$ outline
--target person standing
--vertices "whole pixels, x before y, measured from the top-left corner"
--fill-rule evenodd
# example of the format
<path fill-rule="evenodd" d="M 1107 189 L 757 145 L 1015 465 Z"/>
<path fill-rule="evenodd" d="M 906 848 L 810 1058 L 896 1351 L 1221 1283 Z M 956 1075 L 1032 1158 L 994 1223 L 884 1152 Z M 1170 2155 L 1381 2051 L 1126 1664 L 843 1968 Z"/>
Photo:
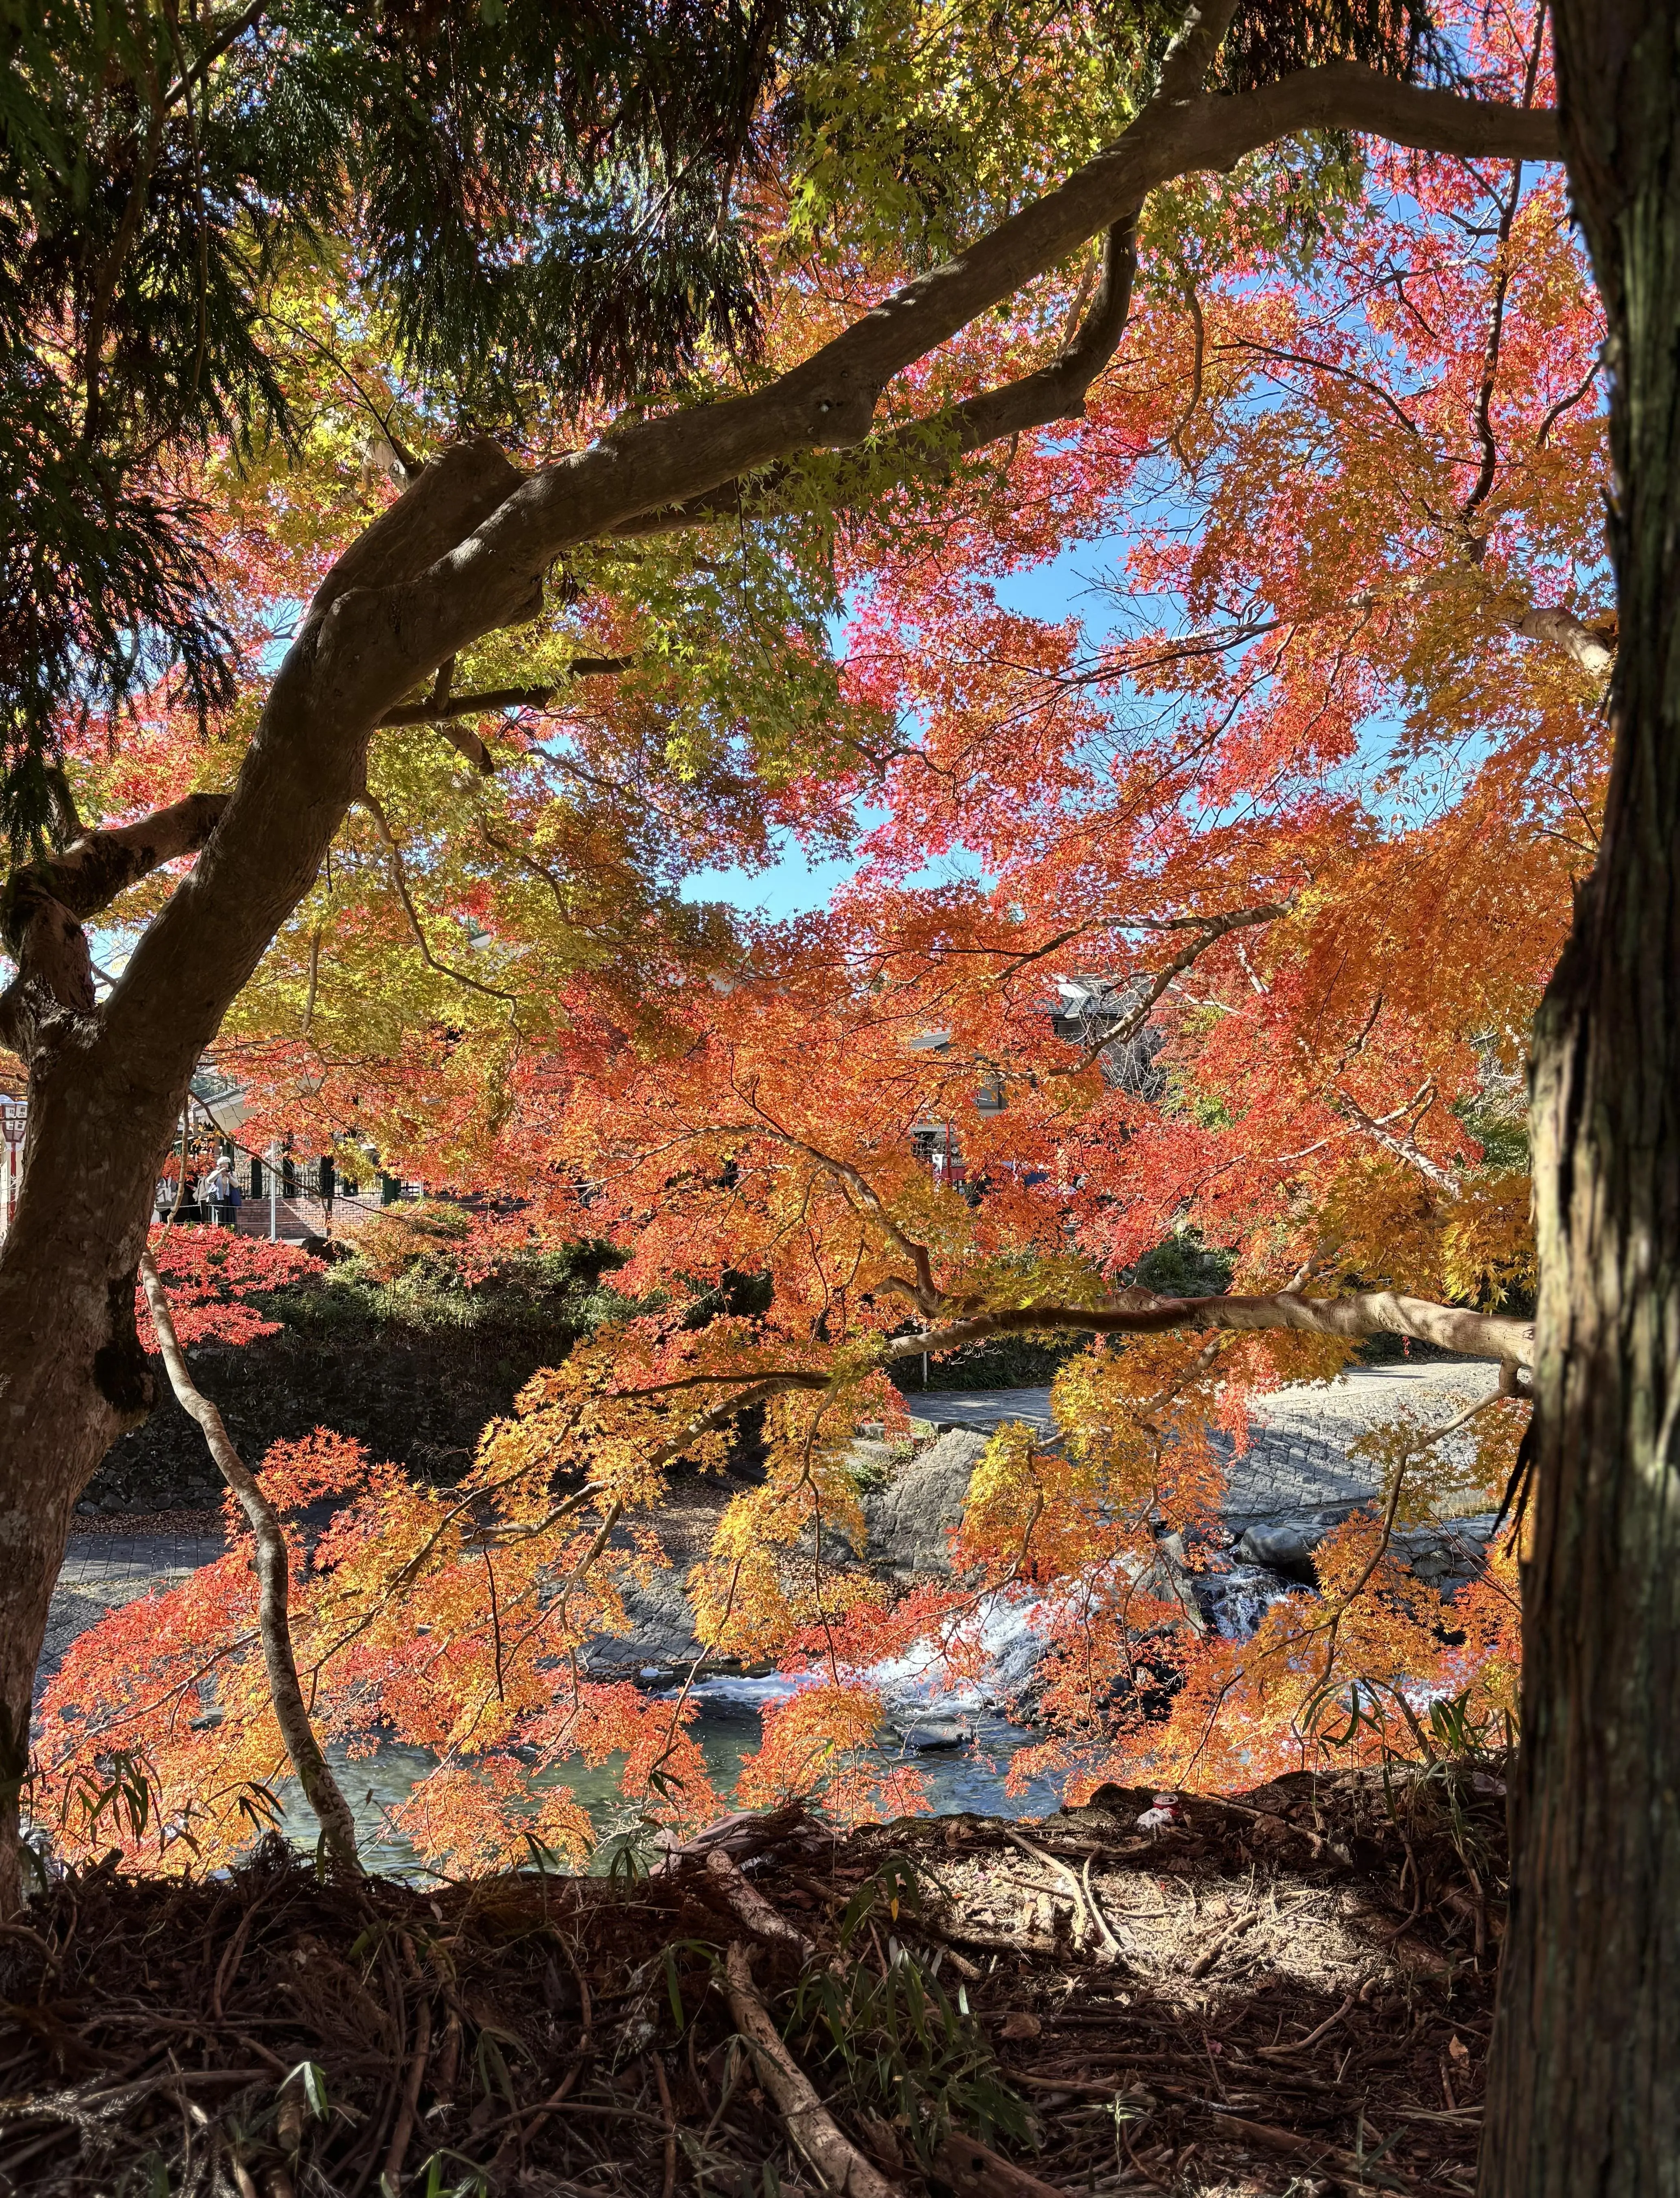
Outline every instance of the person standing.
<path fill-rule="evenodd" d="M 238 1195 L 229 1160 L 224 1154 L 218 1159 L 204 1187 L 203 1194 L 208 1207 L 207 1218 L 214 1224 L 228 1227 L 235 1226 L 235 1207 Z"/>

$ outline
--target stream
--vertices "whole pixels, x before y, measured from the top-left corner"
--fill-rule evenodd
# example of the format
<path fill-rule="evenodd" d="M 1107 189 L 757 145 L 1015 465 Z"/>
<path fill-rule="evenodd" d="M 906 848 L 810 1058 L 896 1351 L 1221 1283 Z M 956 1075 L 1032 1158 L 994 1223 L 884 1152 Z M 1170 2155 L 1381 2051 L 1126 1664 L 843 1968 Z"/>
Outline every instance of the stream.
<path fill-rule="evenodd" d="M 912 1651 L 869 1675 L 885 1689 L 890 1734 L 872 1753 L 884 1769 L 908 1762 L 923 1775 L 931 1813 L 1030 1818 L 1053 1813 L 1061 1804 L 1061 1778 L 1034 1777 L 1013 1794 L 1007 1785 L 1013 1757 L 1040 1736 L 998 1712 L 990 1687 L 953 1689 L 933 1677 L 931 1652 Z M 430 1874 L 389 1819 L 437 1765 L 427 1751 L 392 1744 L 370 1759 L 334 1758 L 371 1867 L 393 1877 L 416 1877 Z M 700 1746 L 715 1788 L 728 1800 L 744 1761 L 761 1743 L 761 1712 L 799 1688 L 799 1677 L 721 1676 L 698 1683 L 690 1694 L 698 1711 L 690 1729 Z M 602 1844 L 590 1867 L 606 1870 L 635 1827 L 637 1812 L 619 1791 L 624 1759 L 615 1756 L 592 1770 L 577 1759 L 532 1776 L 533 1796 L 549 1785 L 567 1785 L 591 1817 Z M 1212 1614 L 1217 1630 L 1232 1637 L 1246 1637 L 1281 1590 L 1275 1575 L 1241 1566 L 1218 1578 Z M 985 1631 L 993 1660 L 991 1683 L 1006 1692 L 1023 1676 L 1037 1643 L 1024 1606 L 998 1609 Z M 675 1699 L 675 1688 L 649 1687 L 654 1698 Z M 302 1823 L 288 1823 L 288 1835 L 305 1844 Z"/>
<path fill-rule="evenodd" d="M 966 1710 L 961 1718 L 970 1736 L 956 1748 L 910 1752 L 884 1746 L 877 1752 L 884 1765 L 909 1760 L 926 1776 L 932 1813 L 1030 1817 L 1053 1812 L 1060 1805 L 1059 1784 L 1037 1779 L 1019 1796 L 1004 1791 L 1009 1759 L 1036 1736 L 993 1712 Z M 350 1760 L 338 1750 L 328 1750 L 357 1820 L 364 1859 L 370 1869 L 397 1878 L 423 1878 L 433 1875 L 388 1819 L 435 1766 L 436 1759 L 427 1752 L 392 1743 L 372 1757 Z M 786 1692 L 786 1682 L 724 1679 L 695 1689 L 700 1710 L 690 1729 L 700 1746 L 714 1784 L 727 1802 L 744 1759 L 759 1747 L 761 1704 Z M 591 1771 L 578 1759 L 533 1776 L 532 1794 L 550 1784 L 568 1786 L 587 1811 L 602 1842 L 590 1867 L 605 1871 L 635 1825 L 637 1812 L 619 1791 L 624 1759 L 614 1756 Z M 313 1828 L 289 1780 L 278 1792 L 290 1806 L 283 1829 L 295 1846 L 313 1848 Z"/>
<path fill-rule="evenodd" d="M 910 1762 L 922 1774 L 932 1812 L 1026 1817 L 1052 1813 L 1061 1804 L 1061 1780 L 1039 1776 L 1013 1794 L 1005 1788 L 1013 1757 L 1039 1736 L 998 1710 L 1026 1681 L 1038 1646 L 1026 1603 L 996 1607 L 984 1630 L 991 1666 L 984 1684 L 955 1688 L 938 1672 L 932 1648 L 915 1649 L 871 1672 L 887 1701 L 888 1730 L 875 1753 L 883 1769 Z M 172 1585 L 221 1549 L 218 1538 L 127 1537 L 109 1541 L 84 1540 L 67 1560 L 55 1603 L 43 1678 L 76 1633 L 133 1596 Z M 329 1749 L 370 1868 L 398 1878 L 423 1878 L 432 1874 L 390 1819 L 438 1765 L 431 1753 L 392 1741 L 368 1757 Z M 761 1712 L 799 1688 L 799 1676 L 719 1674 L 695 1686 L 692 1732 L 701 1748 L 715 1788 L 728 1803 L 743 1763 L 761 1744 Z M 592 1770 L 578 1759 L 532 1774 L 532 1799 L 549 1785 L 567 1785 L 589 1814 L 602 1844 L 591 1867 L 604 1869 L 636 1826 L 637 1811 L 619 1792 L 623 1759 L 612 1757 Z M 1245 1637 L 1282 1589 L 1276 1574 L 1240 1565 L 1210 1579 L 1209 1614 L 1218 1631 Z M 281 1829 L 300 1850 L 314 1846 L 314 1824 L 293 1781 L 276 1788 L 286 1811 Z M 673 1698 L 672 1672 L 648 1666 L 640 1678 L 651 1697 Z"/>

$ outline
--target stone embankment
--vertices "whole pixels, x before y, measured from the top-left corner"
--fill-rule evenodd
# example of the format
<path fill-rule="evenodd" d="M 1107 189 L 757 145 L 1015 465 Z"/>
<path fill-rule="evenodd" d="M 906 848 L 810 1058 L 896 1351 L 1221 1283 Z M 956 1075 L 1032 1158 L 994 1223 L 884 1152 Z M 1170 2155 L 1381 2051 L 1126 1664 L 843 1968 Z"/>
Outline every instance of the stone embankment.
<path fill-rule="evenodd" d="M 1493 1363 L 1404 1364 L 1356 1370 L 1331 1383 L 1293 1387 L 1253 1403 L 1247 1445 L 1240 1455 L 1226 1436 L 1228 1488 L 1221 1528 L 1194 1565 L 1177 1534 L 1160 1537 L 1151 1586 L 1178 1601 L 1189 1621 L 1200 1628 L 1246 1633 L 1272 1597 L 1295 1587 L 1317 1587 L 1312 1553 L 1335 1526 L 1382 1498 L 1378 1472 L 1350 1446 L 1371 1428 L 1404 1419 L 1424 1428 L 1443 1425 L 1497 1387 Z M 1014 1420 L 1055 1439 L 1048 1388 L 914 1393 L 906 1399 L 925 1436 L 909 1458 L 884 1440 L 860 1438 L 851 1453 L 863 1485 L 867 1546 L 859 1555 L 875 1574 L 901 1585 L 950 1571 L 949 1539 L 962 1521 L 973 1473 L 994 1430 Z M 626 1600 L 636 1624 L 631 1635 L 596 1644 L 598 1662 L 661 1675 L 695 1653 L 691 1615 L 675 1572 Z M 1449 1593 L 1479 1571 L 1494 1517 L 1479 1506 L 1468 1515 L 1403 1528 L 1393 1538 L 1403 1561 L 1416 1576 Z M 1032 1645 L 1025 1638 L 1004 1653 L 1003 1685 L 1023 1676 Z"/>

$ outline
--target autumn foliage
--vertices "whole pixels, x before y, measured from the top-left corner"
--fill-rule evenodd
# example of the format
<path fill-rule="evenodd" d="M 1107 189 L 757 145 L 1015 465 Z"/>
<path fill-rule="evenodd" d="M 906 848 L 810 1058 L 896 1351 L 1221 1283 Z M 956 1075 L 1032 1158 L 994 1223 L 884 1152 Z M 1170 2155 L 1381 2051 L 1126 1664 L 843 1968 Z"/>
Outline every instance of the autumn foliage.
<path fill-rule="evenodd" d="M 852 1819 L 919 1806 L 918 1774 L 878 1754 L 881 1665 L 921 1642 L 953 1680 L 974 1678 L 1004 1617 L 1044 1638 L 1020 1776 L 1247 1784 L 1324 1749 L 1427 1751 L 1432 1700 L 1470 1732 L 1508 1732 L 1520 1649 L 1513 1540 L 1450 1604 L 1398 1564 L 1395 1525 L 1499 1501 L 1528 1407 L 1502 1395 L 1445 1451 L 1414 1426 L 1370 1437 L 1389 1498 L 1322 1546 L 1318 1592 L 1288 1595 L 1241 1641 L 1190 1628 L 1160 1543 L 1214 1567 L 1224 1461 L 1257 1393 L 1340 1372 L 1355 1346 L 1327 1336 L 1203 1329 L 1097 1339 L 1056 1376 L 1057 1447 L 1005 1428 L 976 1473 L 948 1582 L 895 1592 L 866 1569 L 851 1445 L 863 1422 L 908 1433 L 888 1369 L 997 1317 L 1066 1334 L 1081 1309 L 1185 1294 L 1160 1278 L 1212 1258 L 1235 1293 L 1384 1291 L 1521 1314 L 1534 1289 L 1523 1100 L 1526 1031 L 1592 855 L 1607 759 L 1600 692 L 1614 644 L 1597 536 L 1604 474 L 1596 307 L 1556 177 L 1329 142 L 1173 186 L 1146 209 L 1129 328 L 1081 418 L 957 467 L 927 453 L 858 489 L 813 463 L 789 515 L 587 555 L 564 608 L 478 651 L 458 688 L 553 683 L 551 701 L 478 720 L 493 774 L 431 729 L 380 735 L 369 798 L 236 1010 L 221 1056 L 253 1084 L 257 1122 L 370 1137 L 392 1162 L 480 1200 L 480 1236 L 607 1237 L 629 1257 L 615 1285 L 644 1310 L 534 1380 L 454 1487 L 424 1487 L 328 1433 L 270 1452 L 263 1484 L 294 1522 L 294 1629 L 318 1730 L 352 1760 L 393 1738 L 435 1762 L 394 1827 L 429 1862 L 464 1869 L 593 1844 L 565 1765 L 619 1760 L 631 1807 L 689 1824 L 721 1808 L 692 1729 L 696 1703 L 589 1678 L 589 1642 L 625 1631 L 625 1592 L 666 1568 L 660 1520 L 675 1475 L 721 1472 L 762 1419 L 763 1478 L 735 1493 L 687 1584 L 706 1653 L 810 1678 L 770 1711 L 733 1799 L 756 1806 L 799 1793 Z M 33 1811 L 73 1845 L 113 1836 L 84 1806 L 113 1749 L 144 1759 L 164 1832 L 211 1862 L 248 1837 L 284 1765 L 252 1644 L 253 1585 L 236 1537 L 228 1557 L 83 1637 L 48 1690 Z M 309 459 L 211 470 L 253 652 L 351 528 L 387 495 L 353 394 L 304 345 L 296 368 L 315 411 Z M 841 309 L 906 272 L 890 236 L 769 203 L 785 255 L 765 323 L 770 359 L 803 356 Z M 1095 274 L 1087 259 L 946 346 L 899 395 L 919 416 L 1032 363 L 1077 314 Z M 823 913 L 756 924 L 683 898 L 686 875 L 768 859 L 785 835 L 859 862 Z M 140 737 L 82 765 L 108 811 L 156 804 L 210 768 L 164 711 Z M 267 1247 L 175 1235 L 164 1270 L 183 1321 L 283 1279 Z M 1528 16 L 1476 15 L 1465 36 L 1506 96 L 1550 96 Z M 410 427 L 400 369 L 363 330 L 357 363 Z M 697 1295 L 746 1276 L 766 1310 L 690 1319 Z M 300 326 L 332 321 L 328 275 L 297 301 Z M 121 1835 L 154 1854 L 160 1822 Z"/>

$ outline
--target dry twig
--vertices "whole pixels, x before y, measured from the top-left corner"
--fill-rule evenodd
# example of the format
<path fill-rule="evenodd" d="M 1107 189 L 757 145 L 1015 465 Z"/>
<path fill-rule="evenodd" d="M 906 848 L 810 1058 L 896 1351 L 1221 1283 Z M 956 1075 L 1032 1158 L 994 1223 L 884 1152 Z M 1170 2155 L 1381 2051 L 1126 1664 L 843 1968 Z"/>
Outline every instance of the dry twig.
<path fill-rule="evenodd" d="M 846 2198 L 899 2198 L 893 2187 L 844 2135 L 790 2054 L 753 1985 L 746 1950 L 738 1940 L 729 1946 L 725 1962 L 726 1986 L 730 2009 L 761 2084 L 774 2102 L 793 2143 L 830 2190 Z"/>

